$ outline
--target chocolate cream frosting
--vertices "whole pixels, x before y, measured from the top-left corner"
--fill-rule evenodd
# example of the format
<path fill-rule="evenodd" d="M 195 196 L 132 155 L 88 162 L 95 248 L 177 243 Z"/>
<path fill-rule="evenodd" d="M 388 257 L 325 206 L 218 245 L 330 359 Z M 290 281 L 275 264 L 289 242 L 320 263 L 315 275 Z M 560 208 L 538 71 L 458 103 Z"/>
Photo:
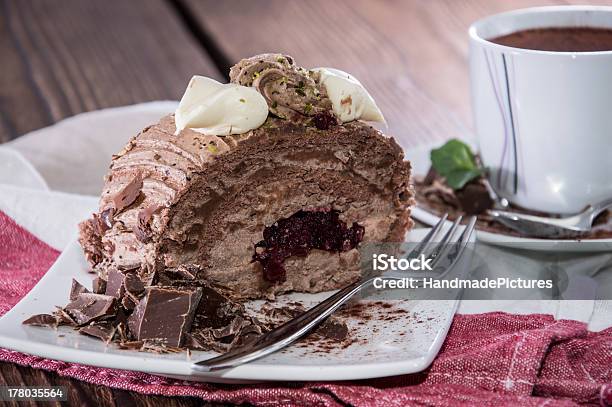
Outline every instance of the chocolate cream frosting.
<path fill-rule="evenodd" d="M 272 283 L 264 278 L 261 264 L 253 260 L 256 244 L 262 240 L 265 228 L 300 211 L 334 210 L 347 225 L 357 224 L 364 228 L 362 242 L 401 241 L 411 224 L 409 207 L 413 204 L 413 192 L 410 185 L 410 167 L 397 143 L 364 122 L 356 121 L 341 124 L 333 114 L 329 100 L 315 73 L 296 67 L 291 57 L 279 54 L 265 54 L 243 60 L 230 69 L 231 82 L 253 87 L 263 95 L 271 113 L 261 127 L 240 135 L 220 136 L 205 135 L 188 128 L 177 134 L 173 115 L 166 116 L 131 139 L 125 148 L 113 157 L 102 194 L 98 213 L 80 225 L 80 242 L 102 285 L 107 281 L 111 270 L 137 274 L 142 281 L 151 281 L 155 272 L 188 264 L 198 264 L 198 277 L 227 287 L 236 299 L 269 297 L 287 291 L 317 292 L 339 288 L 357 279 L 360 275 L 358 247 L 340 252 L 313 249 L 305 256 L 294 256 L 285 260 L 286 280 Z"/>

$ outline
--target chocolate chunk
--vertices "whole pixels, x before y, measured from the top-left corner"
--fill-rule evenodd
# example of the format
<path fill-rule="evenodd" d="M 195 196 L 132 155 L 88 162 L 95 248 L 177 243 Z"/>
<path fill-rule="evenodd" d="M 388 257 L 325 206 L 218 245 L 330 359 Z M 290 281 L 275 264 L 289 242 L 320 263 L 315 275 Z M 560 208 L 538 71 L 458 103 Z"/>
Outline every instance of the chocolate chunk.
<path fill-rule="evenodd" d="M 480 180 L 476 180 L 467 184 L 461 189 L 455 191 L 455 194 L 463 211 L 469 215 L 477 215 L 482 213 L 489 209 L 493 208 L 494 203 L 484 183 Z"/>
<path fill-rule="evenodd" d="M 54 314 L 58 320 L 58 321 L 60 325 L 66 324 L 67 325 L 76 326 L 77 324 L 73 317 L 67 313 L 64 309 L 60 307 L 56 307 L 56 310 Z"/>
<path fill-rule="evenodd" d="M 79 224 L 79 241 L 84 251 L 87 261 L 94 267 L 101 263 L 103 259 L 101 235 L 99 229 L 98 222 L 95 215 L 92 219 L 85 220 Z"/>
<path fill-rule="evenodd" d="M 69 296 L 70 300 L 72 301 L 76 300 L 79 294 L 84 293 L 89 293 L 90 291 L 82 285 L 76 280 L 72 278 L 72 283 L 71 290 Z"/>
<path fill-rule="evenodd" d="M 117 298 L 121 298 L 125 291 L 124 286 L 125 274 L 118 270 L 112 267 L 108 272 L 105 295 L 110 296 Z"/>
<path fill-rule="evenodd" d="M 111 296 L 99 294 L 87 293 L 81 293 L 75 300 L 70 302 L 65 308 L 65 310 L 74 320 L 79 325 L 83 325 L 96 320 L 115 314 L 115 298 Z"/>
<path fill-rule="evenodd" d="M 168 273 L 173 274 L 178 277 L 183 279 L 190 280 L 194 280 L 198 275 L 202 274 L 202 270 L 199 265 L 191 264 L 186 264 L 180 266 L 176 268 L 169 268 L 165 270 Z"/>
<path fill-rule="evenodd" d="M 112 201 L 117 214 L 125 208 L 134 203 L 140 194 L 143 184 L 141 176 L 135 176 L 132 180 L 113 196 Z"/>
<path fill-rule="evenodd" d="M 137 296 L 142 293 L 145 289 L 145 285 L 138 276 L 134 273 L 129 273 L 125 275 L 123 283 L 125 290 L 131 294 Z"/>
<path fill-rule="evenodd" d="M 39 326 L 51 327 L 56 328 L 59 324 L 57 319 L 55 316 L 47 314 L 37 314 L 23 321 L 22 324 L 26 325 Z"/>
<path fill-rule="evenodd" d="M 124 308 L 129 311 L 131 311 L 135 308 L 138 301 L 133 301 L 135 300 L 131 297 L 126 295 L 122 298 L 121 303 Z"/>
<path fill-rule="evenodd" d="M 103 223 L 106 227 L 107 229 L 111 229 L 112 228 L 114 219 L 113 218 L 116 210 L 112 207 L 111 207 L 104 209 L 100 214 L 100 218 Z"/>
<path fill-rule="evenodd" d="M 83 327 L 79 329 L 79 333 L 95 337 L 105 342 L 109 342 L 114 335 L 116 328 L 111 325 L 113 324 L 107 323 L 99 324 L 90 325 Z"/>
<path fill-rule="evenodd" d="M 238 316 L 244 316 L 245 311 L 242 305 L 231 300 L 227 297 L 223 295 L 220 291 L 213 288 L 205 286 L 201 288 L 202 292 L 202 297 L 195 316 L 194 325 L 200 328 L 210 328 L 217 329 L 225 327 Z"/>
<path fill-rule="evenodd" d="M 169 288 L 150 287 L 146 291 L 144 298 L 140 300 L 133 313 L 128 319 L 128 326 L 132 335 L 138 340 L 152 339 L 157 340 L 169 346 L 180 347 L 186 334 L 191 328 L 195 312 L 202 296 L 202 290 L 198 288 L 191 290 L 185 290 Z"/>
<path fill-rule="evenodd" d="M 94 293 L 101 294 L 105 293 L 106 289 L 106 281 L 100 277 L 96 277 L 93 281 L 92 285 L 93 291 Z"/>
<path fill-rule="evenodd" d="M 150 225 L 153 215 L 163 207 L 160 205 L 151 205 L 141 210 L 138 214 L 138 221 L 134 227 L 133 226 L 133 231 L 136 235 L 137 239 L 144 243 L 146 243 L 150 240 L 152 231 Z"/>
<path fill-rule="evenodd" d="M 331 317 L 326 320 L 317 328 L 315 332 L 326 338 L 331 339 L 337 341 L 342 341 L 346 339 L 348 335 L 348 326 L 344 323 L 332 317 Z"/>

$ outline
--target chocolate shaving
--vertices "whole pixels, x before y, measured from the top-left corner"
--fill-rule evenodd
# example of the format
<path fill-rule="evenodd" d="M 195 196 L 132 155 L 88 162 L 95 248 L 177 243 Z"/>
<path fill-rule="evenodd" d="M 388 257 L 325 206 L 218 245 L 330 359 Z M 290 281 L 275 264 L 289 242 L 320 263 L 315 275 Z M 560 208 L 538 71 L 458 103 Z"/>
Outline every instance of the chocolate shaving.
<path fill-rule="evenodd" d="M 77 280 L 73 278 L 72 280 L 72 284 L 71 289 L 69 296 L 70 300 L 73 301 L 77 299 L 79 295 L 79 294 L 86 293 L 90 293 L 90 292 L 87 288 L 80 284 Z"/>
<path fill-rule="evenodd" d="M 117 336 L 119 341 L 124 344 L 128 339 L 126 324 L 123 322 L 119 322 L 116 327 L 115 336 Z"/>
<path fill-rule="evenodd" d="M 339 342 L 343 341 L 347 338 L 349 333 L 348 326 L 344 323 L 332 317 L 327 319 L 317 328 L 315 332 L 319 334 L 325 338 L 334 340 Z"/>
<path fill-rule="evenodd" d="M 78 325 L 83 325 L 93 321 L 98 320 L 104 317 L 110 316 L 115 313 L 115 298 L 111 296 L 91 293 L 81 293 L 75 300 L 70 302 L 64 309 Z"/>
<path fill-rule="evenodd" d="M 137 296 L 142 293 L 145 289 L 145 285 L 138 276 L 134 273 L 129 273 L 125 275 L 123 283 L 125 290 L 132 295 Z"/>
<path fill-rule="evenodd" d="M 59 324 L 57 319 L 55 316 L 47 314 L 37 314 L 23 321 L 22 324 L 26 325 L 37 326 L 42 326 L 56 328 Z"/>
<path fill-rule="evenodd" d="M 64 309 L 60 307 L 56 307 L 56 310 L 54 314 L 58 320 L 59 324 L 62 325 L 66 325 L 77 326 L 77 324 L 73 317 L 67 313 Z"/>
<path fill-rule="evenodd" d="M 129 206 L 134 203 L 140 194 L 143 184 L 142 179 L 139 175 L 135 177 L 112 197 L 113 206 L 117 213 L 121 212 L 125 208 Z"/>
<path fill-rule="evenodd" d="M 100 218 L 105 226 L 108 228 L 106 229 L 111 229 L 113 225 L 114 220 L 115 208 L 111 207 L 104 209 L 100 214 Z"/>
<path fill-rule="evenodd" d="M 194 321 L 194 327 L 201 328 L 209 328 L 218 329 L 228 325 L 237 317 L 245 317 L 246 311 L 242 305 L 231 300 L 220 291 L 206 286 L 202 288 L 202 299 L 198 307 Z"/>
<path fill-rule="evenodd" d="M 138 240 L 146 244 L 150 239 L 152 233 L 150 225 L 153 215 L 164 206 L 158 205 L 150 205 L 138 212 L 138 220 L 136 224 L 133 228 L 133 232 L 134 232 Z"/>
<path fill-rule="evenodd" d="M 101 324 L 89 325 L 79 329 L 79 333 L 95 337 L 103 341 L 108 343 L 113 337 L 115 333 L 116 328 L 109 323 L 103 323 Z"/>
<path fill-rule="evenodd" d="M 180 277 L 188 280 L 192 280 L 196 278 L 198 274 L 200 274 L 202 270 L 200 266 L 192 264 L 185 264 L 187 265 L 182 265 L 176 268 L 170 268 L 166 269 L 167 274 L 168 273 L 174 274 Z"/>
<path fill-rule="evenodd" d="M 124 308 L 129 311 L 132 311 L 135 307 L 137 303 L 138 302 L 133 300 L 130 296 L 127 295 L 122 298 L 121 303 Z"/>
<path fill-rule="evenodd" d="M 121 349 L 130 350 L 139 350 L 143 348 L 144 342 L 142 341 L 122 341 L 118 344 Z"/>
<path fill-rule="evenodd" d="M 97 294 L 101 294 L 105 293 L 106 289 L 106 281 L 100 277 L 96 277 L 93 281 L 92 285 L 93 291 L 93 292 Z"/>
<path fill-rule="evenodd" d="M 123 295 L 125 290 L 124 287 L 124 282 L 126 275 L 120 271 L 114 268 L 111 268 L 108 273 L 106 285 L 105 295 L 110 296 L 117 298 L 121 298 Z"/>

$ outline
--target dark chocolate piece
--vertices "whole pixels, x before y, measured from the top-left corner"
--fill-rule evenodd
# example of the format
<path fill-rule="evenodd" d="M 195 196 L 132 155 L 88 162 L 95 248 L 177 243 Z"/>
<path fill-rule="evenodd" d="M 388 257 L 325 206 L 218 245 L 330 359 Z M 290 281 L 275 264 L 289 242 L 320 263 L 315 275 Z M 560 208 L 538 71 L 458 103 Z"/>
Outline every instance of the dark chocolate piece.
<path fill-rule="evenodd" d="M 263 234 L 264 239 L 255 245 L 256 249 L 253 259 L 262 265 L 264 278 L 271 282 L 282 282 L 286 280 L 286 273 L 282 264 L 284 260 L 292 256 L 306 257 L 312 248 L 334 252 L 344 252 L 353 249 L 362 241 L 365 231 L 364 227 L 355 223 L 349 228 L 339 217 L 340 213 L 335 210 L 299 211 L 287 218 L 279 219 L 276 223 L 264 229 Z"/>
<path fill-rule="evenodd" d="M 47 314 L 37 314 L 23 321 L 22 324 L 26 325 L 39 326 L 52 327 L 54 328 L 58 326 L 58 320 L 55 316 Z"/>
<path fill-rule="evenodd" d="M 137 275 L 136 273 L 129 273 L 125 275 L 123 283 L 125 290 L 132 295 L 137 296 L 144 292 L 145 288 L 145 285 Z"/>
<path fill-rule="evenodd" d="M 105 295 L 111 296 L 117 298 L 121 298 L 125 292 L 124 283 L 126 276 L 125 274 L 115 268 L 111 268 L 108 272 L 107 280 L 106 285 Z"/>
<path fill-rule="evenodd" d="M 133 298 L 127 295 L 126 295 L 122 298 L 121 303 L 122 305 L 126 310 L 131 311 L 134 309 L 138 301 L 137 299 L 136 302 Z"/>
<path fill-rule="evenodd" d="M 478 215 L 493 207 L 494 203 L 481 177 L 468 183 L 462 188 L 458 190 L 454 190 L 447 185 L 442 177 L 432 168 L 421 182 L 417 182 L 418 190 L 418 195 L 423 197 L 433 202 L 438 202 L 453 209 L 461 211 L 469 215 Z"/>
<path fill-rule="evenodd" d="M 96 320 L 115 314 L 115 298 L 111 296 L 99 294 L 87 293 L 81 293 L 75 300 L 70 302 L 65 308 L 65 310 L 74 320 L 79 325 L 83 325 Z"/>
<path fill-rule="evenodd" d="M 493 208 L 494 202 L 489 192 L 484 184 L 481 180 L 475 180 L 465 185 L 462 189 L 455 191 L 455 194 L 463 211 L 469 215 L 477 215 L 482 213 L 489 209 Z"/>
<path fill-rule="evenodd" d="M 203 328 L 209 328 L 218 329 L 228 325 L 237 316 L 244 316 L 245 312 L 244 307 L 225 296 L 219 291 L 205 285 L 202 289 L 202 299 L 197 309 L 194 321 L 194 327 Z"/>
<path fill-rule="evenodd" d="M 170 268 L 166 269 L 167 274 L 168 273 L 174 274 L 180 278 L 188 280 L 193 280 L 200 274 L 202 270 L 199 265 L 191 264 L 186 264 L 180 266 L 176 268 Z"/>
<path fill-rule="evenodd" d="M 121 212 L 125 208 L 129 206 L 134 203 L 140 194 L 142 188 L 143 182 L 141 177 L 137 175 L 127 184 L 111 198 L 116 212 L 117 213 Z"/>
<path fill-rule="evenodd" d="M 323 322 L 316 330 L 315 332 L 328 339 L 331 339 L 337 341 L 341 341 L 345 340 L 348 336 L 348 326 L 344 323 L 332 317 L 330 317 Z"/>
<path fill-rule="evenodd" d="M 110 341 L 114 335 L 116 328 L 111 325 L 113 324 L 107 323 L 98 324 L 90 325 L 83 327 L 79 329 L 79 333 L 85 334 L 86 335 L 95 337 L 105 342 L 110 342 Z"/>
<path fill-rule="evenodd" d="M 133 337 L 138 340 L 152 339 L 157 340 L 166 345 L 177 347 L 181 346 L 186 332 L 190 331 L 195 312 L 202 296 L 202 290 L 198 288 L 191 290 L 185 290 L 170 288 L 149 287 L 146 291 L 144 298 L 138 303 L 133 313 L 128 319 L 128 326 Z"/>
<path fill-rule="evenodd" d="M 79 294 L 84 293 L 89 293 L 90 291 L 76 280 L 73 277 L 72 282 L 71 290 L 68 298 L 72 301 L 76 300 L 77 299 Z"/>
<path fill-rule="evenodd" d="M 105 226 L 106 226 L 107 230 L 112 228 L 114 220 L 115 208 L 111 207 L 104 209 L 100 214 L 100 218 Z"/>
<path fill-rule="evenodd" d="M 152 232 L 150 227 L 150 223 L 154 214 L 163 207 L 160 205 L 150 205 L 139 211 L 138 216 L 138 221 L 134 227 L 133 226 L 133 231 L 136 235 L 137 239 L 144 243 L 146 243 L 150 240 Z"/>
<path fill-rule="evenodd" d="M 93 281 L 92 284 L 93 292 L 98 294 L 102 294 L 105 293 L 106 289 L 106 281 L 100 277 L 96 277 Z"/>
<path fill-rule="evenodd" d="M 60 307 L 56 307 L 56 311 L 54 313 L 60 325 L 64 325 L 76 326 L 77 324 L 73 317 L 67 313 L 64 309 Z"/>

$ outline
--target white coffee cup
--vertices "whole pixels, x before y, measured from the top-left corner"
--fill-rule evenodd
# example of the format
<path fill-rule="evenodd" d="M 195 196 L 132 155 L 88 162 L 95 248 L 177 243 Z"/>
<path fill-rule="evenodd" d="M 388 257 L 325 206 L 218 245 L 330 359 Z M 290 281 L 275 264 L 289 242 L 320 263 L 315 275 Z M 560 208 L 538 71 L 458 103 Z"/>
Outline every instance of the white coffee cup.
<path fill-rule="evenodd" d="M 526 208 L 553 213 L 567 214 L 580 211 L 587 205 L 612 197 L 612 51 L 590 52 L 557 52 L 522 49 L 499 45 L 487 40 L 525 29 L 552 27 L 589 27 L 612 28 L 612 7 L 582 6 L 560 6 L 523 9 L 491 16 L 475 22 L 469 29 L 470 43 L 470 69 L 473 110 L 480 154 L 484 165 L 489 169 L 489 180 L 496 191 L 511 202 Z"/>

